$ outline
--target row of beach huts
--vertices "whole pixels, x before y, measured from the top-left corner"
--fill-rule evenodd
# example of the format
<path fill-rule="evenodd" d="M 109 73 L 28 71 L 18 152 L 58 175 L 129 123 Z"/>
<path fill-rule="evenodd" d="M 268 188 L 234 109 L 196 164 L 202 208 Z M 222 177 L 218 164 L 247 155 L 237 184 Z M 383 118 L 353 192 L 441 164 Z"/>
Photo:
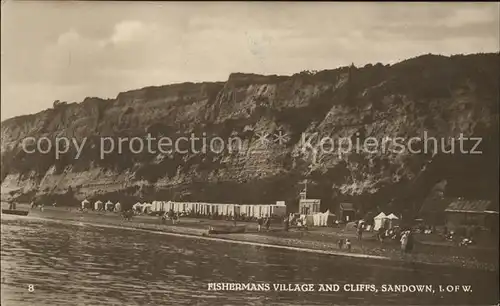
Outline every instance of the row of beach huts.
<path fill-rule="evenodd" d="M 286 215 L 286 206 L 284 202 L 279 201 L 275 204 L 235 204 L 217 203 L 195 202 L 185 202 L 163 201 L 153 201 L 150 206 L 152 212 L 158 212 L 169 211 L 171 210 L 178 213 L 189 212 L 201 215 L 211 215 L 228 216 L 243 215 L 249 217 L 259 217 L 274 216 L 281 217 Z M 141 204 L 144 205 L 149 206 L 147 202 L 146 204 Z"/>
<path fill-rule="evenodd" d="M 136 203 L 131 207 L 134 211 L 146 214 L 153 213 L 158 213 L 170 211 L 177 213 L 193 213 L 199 215 L 208 215 L 228 216 L 243 215 L 247 217 L 262 217 L 271 216 L 282 217 L 286 215 L 286 206 L 284 201 L 277 201 L 276 204 L 235 204 L 217 203 L 195 202 L 154 201 L 150 203 L 146 202 L 142 203 Z M 119 202 L 115 203 L 109 201 L 105 203 L 99 200 L 93 204 L 87 200 L 81 201 L 82 209 L 92 209 L 98 211 L 113 211 L 118 212 L 122 210 L 122 206 Z"/>

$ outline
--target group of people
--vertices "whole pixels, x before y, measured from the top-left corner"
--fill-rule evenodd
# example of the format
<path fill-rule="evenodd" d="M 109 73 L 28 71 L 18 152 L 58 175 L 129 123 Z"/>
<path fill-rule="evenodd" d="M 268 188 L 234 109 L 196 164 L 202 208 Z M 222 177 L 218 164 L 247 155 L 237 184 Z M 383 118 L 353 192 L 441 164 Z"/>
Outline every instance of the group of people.
<path fill-rule="evenodd" d="M 382 227 L 378 230 L 377 234 L 377 238 L 380 242 L 384 242 L 384 239 L 387 238 L 394 240 L 400 239 L 400 236 L 404 233 L 402 233 L 400 228 L 399 227 L 395 227 L 390 229 L 387 229 Z"/>
<path fill-rule="evenodd" d="M 338 248 L 341 249 L 342 249 L 344 245 L 345 245 L 348 251 L 351 251 L 351 241 L 348 239 L 339 239 L 337 242 Z"/>
<path fill-rule="evenodd" d="M 162 223 L 166 223 L 167 218 L 168 219 L 171 220 L 174 225 L 179 222 L 180 216 L 180 214 L 175 212 L 171 209 L 169 211 L 164 213 L 162 216 Z"/>
<path fill-rule="evenodd" d="M 289 216 L 285 216 L 283 220 L 285 232 L 286 231 L 291 227 L 289 226 L 293 226 L 298 229 L 308 230 L 307 221 L 305 218 L 301 218 L 299 215 L 295 214 L 290 214 Z"/>
<path fill-rule="evenodd" d="M 41 210 L 39 211 L 44 211 L 45 204 L 41 203 L 38 204 L 33 201 L 30 203 L 30 208 L 33 209 L 38 208 Z M 55 208 L 55 203 L 53 205 Z"/>
<path fill-rule="evenodd" d="M 264 226 L 265 227 L 268 232 L 271 224 L 271 218 L 268 216 L 267 216 L 264 218 L 261 216 L 257 218 L 258 231 L 260 232 L 262 230 L 262 226 Z"/>
<path fill-rule="evenodd" d="M 403 232 L 402 232 L 400 241 L 401 243 L 401 251 L 404 253 L 410 253 L 413 249 L 414 242 L 414 238 L 412 233 L 411 230 L 407 230 Z"/>
<path fill-rule="evenodd" d="M 12 210 L 16 210 L 17 202 L 14 201 L 9 203 L 9 208 L 7 209 Z"/>

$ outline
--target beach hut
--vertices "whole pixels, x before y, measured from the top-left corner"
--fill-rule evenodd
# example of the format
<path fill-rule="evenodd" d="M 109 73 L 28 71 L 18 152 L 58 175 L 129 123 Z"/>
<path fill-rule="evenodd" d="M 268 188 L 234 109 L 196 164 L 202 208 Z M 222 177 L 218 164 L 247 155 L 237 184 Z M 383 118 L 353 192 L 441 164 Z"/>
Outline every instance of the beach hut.
<path fill-rule="evenodd" d="M 374 219 L 374 230 L 378 230 L 383 227 L 384 227 L 384 224 L 387 219 L 387 216 L 382 212 L 375 216 Z"/>
<path fill-rule="evenodd" d="M 186 212 L 191 213 L 189 212 L 193 212 L 194 208 L 194 204 L 193 202 L 189 202 L 188 204 L 187 202 L 187 207 Z"/>
<path fill-rule="evenodd" d="M 333 226 L 333 225 L 335 218 L 335 214 L 330 213 L 330 212 L 328 209 L 326 212 L 322 213 L 317 213 L 313 215 L 313 218 L 314 226 Z"/>
<path fill-rule="evenodd" d="M 94 210 L 99 211 L 103 209 L 103 202 L 99 200 L 95 202 L 94 205 Z"/>
<path fill-rule="evenodd" d="M 395 215 L 392 213 L 387 216 L 388 222 L 388 228 L 392 228 L 399 225 L 399 218 Z"/>
<path fill-rule="evenodd" d="M 303 221 L 304 220 L 306 221 L 306 225 L 309 227 L 310 226 L 314 226 L 314 224 L 313 215 L 304 215 Z"/>
<path fill-rule="evenodd" d="M 108 200 L 105 205 L 105 210 L 108 211 L 113 211 L 115 206 L 110 200 Z"/>
<path fill-rule="evenodd" d="M 233 216 L 234 214 L 234 208 L 235 204 L 227 204 L 226 211 L 227 209 L 227 216 Z"/>
<path fill-rule="evenodd" d="M 135 203 L 132 207 L 133 211 L 139 212 L 142 211 L 142 204 L 139 202 Z"/>
<path fill-rule="evenodd" d="M 336 218 L 336 215 L 330 212 L 330 210 L 328 210 L 323 214 L 322 219 L 322 226 L 333 226 Z"/>
<path fill-rule="evenodd" d="M 275 203 L 277 204 L 272 207 L 272 214 L 279 217 L 284 217 L 286 214 L 286 206 L 284 201 L 278 201 Z"/>
<path fill-rule="evenodd" d="M 248 217 L 252 216 L 250 214 L 250 207 L 247 205 L 241 205 L 240 208 L 240 212 L 241 214 L 246 216 Z"/>
<path fill-rule="evenodd" d="M 114 211 L 116 212 L 120 212 L 122 209 L 121 205 L 118 201 L 114 206 Z"/>
<path fill-rule="evenodd" d="M 91 204 L 90 201 L 89 201 L 86 199 L 81 202 L 81 206 L 82 210 L 86 209 L 90 209 L 91 208 Z"/>
<path fill-rule="evenodd" d="M 174 202 L 170 201 L 168 201 L 165 205 L 165 210 L 168 211 L 173 210 Z"/>
<path fill-rule="evenodd" d="M 152 202 L 152 206 L 151 210 L 155 212 L 157 212 L 161 211 L 161 202 L 156 200 Z"/>
<path fill-rule="evenodd" d="M 152 208 L 153 205 L 150 203 L 143 203 L 141 208 L 141 212 L 145 214 L 149 214 L 151 212 Z"/>

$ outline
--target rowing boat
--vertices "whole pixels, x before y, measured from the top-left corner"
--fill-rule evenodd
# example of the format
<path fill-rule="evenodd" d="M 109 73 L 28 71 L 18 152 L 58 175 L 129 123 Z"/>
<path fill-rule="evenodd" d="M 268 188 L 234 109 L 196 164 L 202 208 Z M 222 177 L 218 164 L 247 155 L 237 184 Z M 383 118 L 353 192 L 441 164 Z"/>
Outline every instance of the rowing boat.
<path fill-rule="evenodd" d="M 240 233 L 244 233 L 246 228 L 246 226 L 210 226 L 208 232 L 210 234 L 223 234 Z"/>
<path fill-rule="evenodd" d="M 2 209 L 2 214 L 10 214 L 14 215 L 27 216 L 29 212 L 30 211 L 18 210 L 6 209 Z"/>

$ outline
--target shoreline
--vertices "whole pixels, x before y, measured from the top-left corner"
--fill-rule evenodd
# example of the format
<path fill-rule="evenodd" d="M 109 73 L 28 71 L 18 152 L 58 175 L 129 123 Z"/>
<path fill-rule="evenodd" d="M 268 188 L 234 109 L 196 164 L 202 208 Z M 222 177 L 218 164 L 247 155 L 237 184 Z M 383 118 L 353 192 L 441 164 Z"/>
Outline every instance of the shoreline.
<path fill-rule="evenodd" d="M 295 231 L 285 232 L 272 227 L 270 232 L 253 232 L 254 223 L 238 222 L 240 226 L 244 224 L 249 228 L 249 232 L 234 234 L 207 234 L 208 226 L 219 223 L 231 223 L 226 221 L 220 220 L 181 218 L 180 224 L 173 225 L 169 224 L 161 224 L 158 217 L 144 216 L 134 216 L 131 221 L 125 221 L 117 213 L 80 212 L 76 210 L 65 210 L 61 208 L 46 208 L 44 212 L 37 210 L 30 210 L 30 214 L 26 217 L 7 215 L 9 219 L 27 219 L 45 221 L 52 221 L 66 224 L 95 226 L 103 228 L 112 228 L 132 230 L 139 230 L 145 232 L 189 238 L 194 238 L 229 243 L 251 245 L 279 249 L 337 256 L 397 263 L 424 264 L 474 269 L 479 270 L 498 271 L 498 263 L 479 260 L 465 257 L 461 258 L 446 256 L 446 254 L 431 254 L 415 253 L 402 255 L 393 245 L 388 244 L 381 251 L 368 239 L 360 243 L 351 239 L 354 248 L 349 252 L 339 250 L 335 241 L 342 236 L 334 234 L 323 235 L 320 231 L 299 232 Z M 2 213 L 2 221 L 6 217 Z"/>
<path fill-rule="evenodd" d="M 249 245 L 272 248 L 283 249 L 305 252 L 323 254 L 335 256 L 345 256 L 350 257 L 383 260 L 392 260 L 389 257 L 377 256 L 355 253 L 345 253 L 316 249 L 309 249 L 300 247 L 284 246 L 275 244 L 271 244 L 247 241 L 243 240 L 219 237 L 221 235 L 211 235 L 178 233 L 173 231 L 163 230 L 157 230 L 145 227 L 132 227 L 120 225 L 112 225 L 97 223 L 66 220 L 47 218 L 34 217 L 33 220 L 50 221 L 65 224 L 69 224 L 79 226 L 93 226 L 103 228 L 134 230 L 149 233 L 168 235 L 177 237 L 199 239 L 203 240 L 239 244 Z"/>

